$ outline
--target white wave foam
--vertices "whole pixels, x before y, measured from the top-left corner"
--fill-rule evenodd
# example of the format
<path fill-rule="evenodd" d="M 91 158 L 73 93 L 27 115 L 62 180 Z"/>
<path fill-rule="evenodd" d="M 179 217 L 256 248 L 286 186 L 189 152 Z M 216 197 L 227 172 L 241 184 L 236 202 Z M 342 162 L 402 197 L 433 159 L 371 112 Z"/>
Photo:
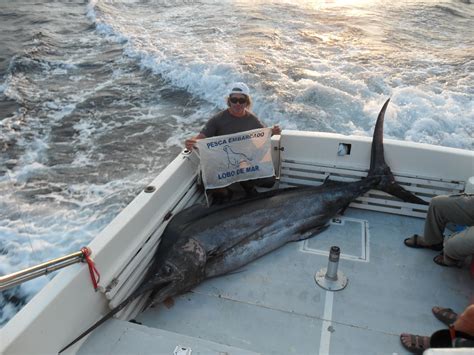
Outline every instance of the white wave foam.
<path fill-rule="evenodd" d="M 399 70 L 381 56 L 374 58 L 375 64 L 352 61 L 346 54 L 368 51 L 363 44 L 346 42 L 343 36 L 350 24 L 333 24 L 321 18 L 314 24 L 292 23 L 294 14 L 288 15 L 289 25 L 282 21 L 275 23 L 272 6 L 266 5 L 266 19 L 275 28 L 268 32 L 267 25 L 252 26 L 245 16 L 238 18 L 228 16 L 207 17 L 211 12 L 214 16 L 219 11 L 234 6 L 238 9 L 242 4 L 204 4 L 199 15 L 191 14 L 187 6 L 178 6 L 159 10 L 157 15 L 123 5 L 96 4 L 91 16 L 96 23 L 98 32 L 125 45 L 125 54 L 139 62 L 141 66 L 164 78 L 174 86 L 183 89 L 219 108 L 225 108 L 224 96 L 231 81 L 247 81 L 253 92 L 254 110 L 268 124 L 280 123 L 284 128 L 335 131 L 348 134 L 370 134 L 373 120 L 385 99 L 392 95 L 404 96 L 403 92 L 412 89 L 412 111 L 406 106 L 398 110 L 400 120 L 421 121 L 410 128 L 405 122 L 387 133 L 395 138 L 427 142 L 445 145 L 469 147 L 466 134 L 461 134 L 455 142 L 452 138 L 462 129 L 453 112 L 455 106 L 461 107 L 465 103 L 457 97 L 458 92 L 446 88 L 439 94 L 437 84 L 426 87 L 425 78 L 437 78 L 440 74 L 447 75 L 445 68 L 435 66 L 420 73 L 417 63 L 400 75 Z M 429 115 L 436 122 L 453 120 L 451 124 L 441 126 L 449 130 L 441 136 L 423 121 Z M 307 3 L 300 15 L 310 19 L 312 15 Z M 246 36 L 246 31 L 250 31 L 248 42 L 239 42 L 236 38 Z M 412 76 L 420 76 L 421 82 L 412 84 Z M 247 6 L 257 12 L 261 10 L 258 4 Z M 425 92 L 430 104 L 423 107 Z M 167 140 L 174 143 L 183 137 L 179 136 Z M 374 47 L 369 36 L 365 41 Z M 325 55 L 318 55 L 317 50 L 323 51 Z M 440 100 L 452 104 L 438 104 Z M 434 134 L 424 139 L 423 134 Z M 436 117 L 441 112 L 445 118 Z M 376 101 L 378 108 L 371 107 Z M 135 18 L 144 18 L 139 23 Z M 374 50 L 386 50 L 382 47 Z"/>
<path fill-rule="evenodd" d="M 42 195 L 35 194 L 34 201 L 25 200 L 20 194 L 5 194 L 8 189 L 17 188 L 19 174 L 10 180 L 0 179 L 0 192 L 2 196 L 1 207 L 2 219 L 0 219 L 0 247 L 5 255 L 0 253 L 0 274 L 8 274 L 78 250 L 89 243 L 92 238 L 98 234 L 125 205 L 129 198 L 124 198 L 124 194 L 132 194 L 137 187 L 145 184 L 142 177 L 119 181 L 114 181 L 104 184 L 71 184 Z M 42 288 L 54 274 L 47 277 L 41 277 L 22 284 L 15 294 L 28 300 Z M 2 309 L 0 316 L 0 325 L 11 318 L 18 309 L 0 297 L 0 302 Z"/>

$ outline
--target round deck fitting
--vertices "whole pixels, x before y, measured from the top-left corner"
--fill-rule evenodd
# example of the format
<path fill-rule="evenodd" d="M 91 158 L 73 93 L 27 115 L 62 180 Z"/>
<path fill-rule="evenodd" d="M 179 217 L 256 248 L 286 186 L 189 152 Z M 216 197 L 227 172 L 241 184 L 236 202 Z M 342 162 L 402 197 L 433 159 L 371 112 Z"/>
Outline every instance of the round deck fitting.
<path fill-rule="evenodd" d="M 347 286 L 348 280 L 346 276 L 342 272 L 338 271 L 336 279 L 331 279 L 326 277 L 327 272 L 327 268 L 323 268 L 315 274 L 314 278 L 317 284 L 321 287 L 327 290 L 332 291 L 338 291 L 343 289 Z"/>
<path fill-rule="evenodd" d="M 146 187 L 145 186 L 144 192 L 147 193 L 151 193 L 155 191 L 157 189 L 154 186 L 150 185 Z"/>

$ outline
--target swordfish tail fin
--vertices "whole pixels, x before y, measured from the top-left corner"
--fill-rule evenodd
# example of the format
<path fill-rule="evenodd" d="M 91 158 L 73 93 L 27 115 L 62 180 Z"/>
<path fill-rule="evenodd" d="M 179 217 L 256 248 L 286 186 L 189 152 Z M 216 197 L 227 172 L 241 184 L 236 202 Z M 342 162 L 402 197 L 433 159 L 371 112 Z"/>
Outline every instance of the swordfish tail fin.
<path fill-rule="evenodd" d="M 388 99 L 383 106 L 378 116 L 374 131 L 371 152 L 371 159 L 368 177 L 380 177 L 380 180 L 376 188 L 397 197 L 406 202 L 427 205 L 428 203 L 405 189 L 396 182 L 389 166 L 385 163 L 383 140 L 383 128 L 385 112 L 389 103 L 390 99 Z"/>

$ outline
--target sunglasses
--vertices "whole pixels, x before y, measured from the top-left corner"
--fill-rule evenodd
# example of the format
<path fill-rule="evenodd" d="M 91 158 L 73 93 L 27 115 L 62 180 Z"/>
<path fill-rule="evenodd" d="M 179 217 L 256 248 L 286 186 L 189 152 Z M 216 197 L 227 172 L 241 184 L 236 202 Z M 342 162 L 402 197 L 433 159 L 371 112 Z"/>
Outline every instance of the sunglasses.
<path fill-rule="evenodd" d="M 232 97 L 229 99 L 232 104 L 238 104 L 236 103 L 243 104 L 247 103 L 247 99 L 245 98 L 238 98 Z"/>

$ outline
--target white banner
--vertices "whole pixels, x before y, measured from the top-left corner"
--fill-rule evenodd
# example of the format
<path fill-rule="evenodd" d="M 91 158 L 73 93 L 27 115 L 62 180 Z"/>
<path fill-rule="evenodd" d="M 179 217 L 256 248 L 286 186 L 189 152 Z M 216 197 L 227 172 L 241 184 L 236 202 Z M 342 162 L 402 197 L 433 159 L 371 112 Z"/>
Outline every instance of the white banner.
<path fill-rule="evenodd" d="M 236 182 L 274 176 L 275 175 L 271 154 L 271 128 L 262 128 L 229 135 L 220 136 L 203 139 L 198 141 L 197 145 L 201 162 L 202 179 L 206 189 L 219 188 L 224 187 Z"/>

